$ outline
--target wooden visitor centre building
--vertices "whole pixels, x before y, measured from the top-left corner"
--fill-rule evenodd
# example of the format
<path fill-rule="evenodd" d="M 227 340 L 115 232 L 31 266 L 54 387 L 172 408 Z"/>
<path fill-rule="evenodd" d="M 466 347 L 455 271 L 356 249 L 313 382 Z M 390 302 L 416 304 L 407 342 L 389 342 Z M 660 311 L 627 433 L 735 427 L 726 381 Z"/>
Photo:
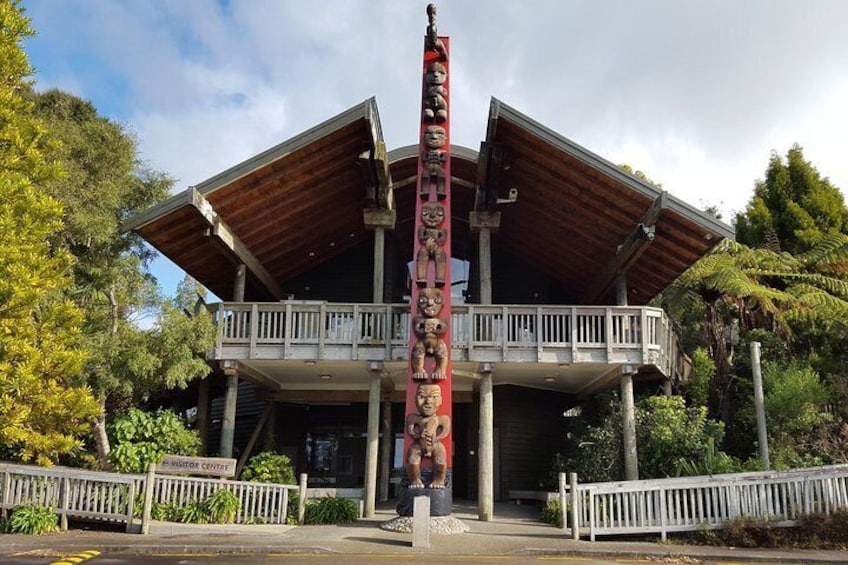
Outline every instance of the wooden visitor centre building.
<path fill-rule="evenodd" d="M 177 195 L 131 219 L 128 227 L 226 302 L 207 305 L 218 327 L 217 344 L 208 359 L 215 371 L 196 386 L 198 424 L 210 455 L 243 457 L 269 441 L 317 486 L 365 487 L 365 513 L 373 512 L 375 501 L 393 498 L 405 459 L 402 452 L 410 325 L 410 274 L 414 232 L 418 144 L 386 151 L 375 99 L 370 99 Z M 731 227 L 645 182 L 495 99 L 490 104 L 487 132 L 479 151 L 453 144 L 450 150 L 452 255 L 453 496 L 478 500 L 481 519 L 491 519 L 493 500 L 506 500 L 512 490 L 538 490 L 563 440 L 566 411 L 590 395 L 610 388 L 622 391 L 627 478 L 638 477 L 632 405 L 634 381 L 680 379 L 688 367 L 666 313 L 645 304 L 722 239 L 734 237 Z"/>

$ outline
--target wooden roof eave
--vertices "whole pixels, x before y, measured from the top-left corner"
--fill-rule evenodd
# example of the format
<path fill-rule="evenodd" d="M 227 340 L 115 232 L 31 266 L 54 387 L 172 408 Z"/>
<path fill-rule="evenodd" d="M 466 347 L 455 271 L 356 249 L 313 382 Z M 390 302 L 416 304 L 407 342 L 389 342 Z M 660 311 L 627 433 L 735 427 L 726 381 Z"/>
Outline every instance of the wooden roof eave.
<path fill-rule="evenodd" d="M 512 108 L 496 98 L 491 99 L 486 142 L 495 144 L 498 120 L 503 119 L 512 123 L 555 148 L 582 162 L 607 177 L 622 184 L 653 201 L 660 197 L 663 190 L 649 184 L 634 176 L 627 173 L 617 166 Z M 733 228 L 710 215 L 668 193 L 663 209 L 679 214 L 713 236 L 716 242 L 724 238 L 735 239 L 735 232 Z"/>
<path fill-rule="evenodd" d="M 232 167 L 200 183 L 195 187 L 201 194 L 205 196 L 292 153 L 309 145 L 333 132 L 341 129 L 360 120 L 364 120 L 368 123 L 371 136 L 372 151 L 376 146 L 378 142 L 383 142 L 383 135 L 375 98 L 373 97 L 319 124 L 310 129 Z"/>

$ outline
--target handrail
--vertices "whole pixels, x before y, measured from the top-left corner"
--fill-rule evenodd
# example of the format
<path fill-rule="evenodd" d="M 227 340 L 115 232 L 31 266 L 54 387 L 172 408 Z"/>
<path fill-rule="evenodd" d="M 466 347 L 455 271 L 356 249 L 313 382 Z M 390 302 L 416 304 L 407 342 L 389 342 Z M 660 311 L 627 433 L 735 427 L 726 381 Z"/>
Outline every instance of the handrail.
<path fill-rule="evenodd" d="M 641 306 L 495 305 L 466 304 L 452 307 L 450 328 L 453 350 L 468 360 L 492 360 L 491 355 L 502 355 L 501 361 L 514 355 L 516 361 L 633 363 L 653 366 L 670 376 L 679 362 L 676 339 L 663 309 Z M 366 354 L 370 360 L 381 351 L 384 359 L 396 359 L 406 355 L 411 321 L 408 304 L 335 303 L 316 301 L 285 301 L 270 303 L 225 302 L 207 305 L 219 329 L 214 358 L 224 359 L 224 346 L 243 348 L 242 357 L 293 358 L 359 358 Z"/>

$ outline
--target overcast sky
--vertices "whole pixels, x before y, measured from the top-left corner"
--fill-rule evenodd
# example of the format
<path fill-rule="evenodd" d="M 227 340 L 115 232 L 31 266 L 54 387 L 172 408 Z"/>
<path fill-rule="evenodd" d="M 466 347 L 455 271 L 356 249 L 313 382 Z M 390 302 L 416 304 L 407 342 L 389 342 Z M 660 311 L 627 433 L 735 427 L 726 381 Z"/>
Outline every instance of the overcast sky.
<path fill-rule="evenodd" d="M 453 0 L 437 3 L 439 34 L 451 36 L 451 142 L 476 149 L 483 138 L 490 97 L 495 97 L 608 160 L 641 169 L 671 193 L 696 206 L 718 205 L 729 223 L 733 212 L 744 208 L 773 151 L 784 155 L 794 142 L 803 146 L 806 157 L 845 194 L 848 176 L 848 0 L 573 1 Z M 179 179 L 178 190 L 191 186 L 370 97 L 376 96 L 388 149 L 416 143 L 420 100 L 420 61 L 426 21 L 425 2 L 392 0 L 296 2 L 288 0 L 23 0 L 38 35 L 26 43 L 38 89 L 57 87 L 91 100 L 101 113 L 124 123 L 139 137 L 143 157 L 153 167 Z"/>

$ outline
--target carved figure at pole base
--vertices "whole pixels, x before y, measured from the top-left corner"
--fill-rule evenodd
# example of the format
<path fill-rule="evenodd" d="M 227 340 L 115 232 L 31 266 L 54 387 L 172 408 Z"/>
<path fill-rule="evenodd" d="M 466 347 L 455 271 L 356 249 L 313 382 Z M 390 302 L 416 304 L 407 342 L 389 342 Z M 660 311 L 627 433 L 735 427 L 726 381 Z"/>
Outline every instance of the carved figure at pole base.
<path fill-rule="evenodd" d="M 428 488 L 435 489 L 444 489 L 447 469 L 447 460 L 445 447 L 441 442 L 450 432 L 451 422 L 448 416 L 436 414 L 442 404 L 441 387 L 436 384 L 421 384 L 417 386 L 415 402 L 418 413 L 409 414 L 406 419 L 406 431 L 413 439 L 407 453 L 407 471 L 410 489 L 425 489 L 421 476 L 421 464 L 423 458 L 431 458 L 433 467 L 433 479 Z"/>
<path fill-rule="evenodd" d="M 421 180 L 420 197 L 425 200 L 429 195 L 432 187 L 435 184 L 437 198 L 442 201 L 445 197 L 445 172 L 443 166 L 447 158 L 446 152 L 440 149 L 446 143 L 446 132 L 443 127 L 436 125 L 431 125 L 426 127 L 423 137 L 423 142 L 427 148 L 422 153 L 422 160 L 427 169 Z"/>
<path fill-rule="evenodd" d="M 429 22 L 426 32 L 425 46 L 428 51 L 434 51 L 438 52 L 442 60 L 448 60 L 448 54 L 444 44 L 438 36 L 436 21 L 437 9 L 435 5 L 431 3 L 427 6 L 426 10 Z"/>
<path fill-rule="evenodd" d="M 448 92 L 444 85 L 447 78 L 447 71 L 444 65 L 437 62 L 428 64 L 425 75 L 425 88 L 423 118 L 428 121 L 444 122 L 447 118 L 447 104 L 446 97 Z"/>
<path fill-rule="evenodd" d="M 421 213 L 421 224 L 418 230 L 418 237 L 421 244 L 416 257 L 416 284 L 420 287 L 427 286 L 427 270 L 428 264 L 431 259 L 435 262 L 435 279 L 434 283 L 436 287 L 443 287 L 445 283 L 447 255 L 442 246 L 447 238 L 447 230 L 439 227 L 445 220 L 445 209 L 441 204 L 428 202 L 422 204 Z"/>
<path fill-rule="evenodd" d="M 448 351 L 442 336 L 447 332 L 448 326 L 447 322 L 438 317 L 444 302 L 442 291 L 436 288 L 427 287 L 420 290 L 417 303 L 419 315 L 413 318 L 413 331 L 419 338 L 412 347 L 411 358 L 412 380 L 417 381 L 425 381 L 429 379 L 440 381 L 447 378 Z M 425 368 L 425 357 L 434 357 L 435 365 L 433 372 L 429 376 Z"/>

